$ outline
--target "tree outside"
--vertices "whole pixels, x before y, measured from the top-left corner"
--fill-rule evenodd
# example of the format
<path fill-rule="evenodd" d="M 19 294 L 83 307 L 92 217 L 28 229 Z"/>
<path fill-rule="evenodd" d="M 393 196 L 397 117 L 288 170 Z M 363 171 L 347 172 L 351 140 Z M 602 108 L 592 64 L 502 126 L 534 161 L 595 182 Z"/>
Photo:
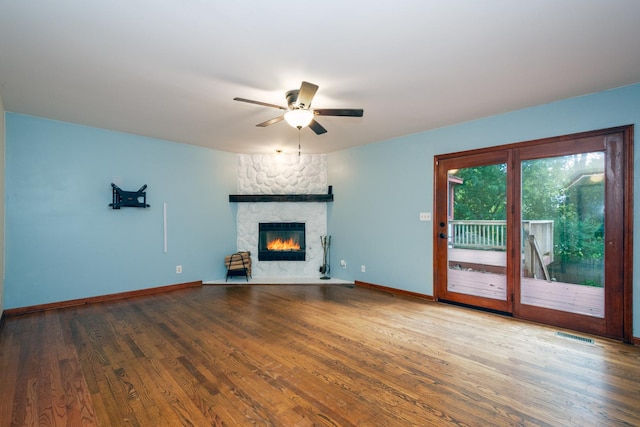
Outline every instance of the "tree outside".
<path fill-rule="evenodd" d="M 594 286 L 603 286 L 604 280 L 604 153 L 593 152 L 550 158 L 522 161 L 522 221 L 538 221 L 543 220 L 553 221 L 553 262 L 547 266 L 552 280 Z M 506 220 L 506 163 L 461 169 L 454 174 L 463 181 L 456 185 L 454 195 L 454 211 L 456 220 Z"/>

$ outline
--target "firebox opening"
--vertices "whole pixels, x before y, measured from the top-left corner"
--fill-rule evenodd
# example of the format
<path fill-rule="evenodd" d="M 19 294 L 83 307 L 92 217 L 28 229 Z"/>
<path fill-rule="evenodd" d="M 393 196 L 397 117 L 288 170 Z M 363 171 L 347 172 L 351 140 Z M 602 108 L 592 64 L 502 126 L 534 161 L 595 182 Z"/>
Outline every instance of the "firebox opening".
<path fill-rule="evenodd" d="M 290 223 L 278 222 L 276 223 L 260 223 L 259 228 L 258 251 L 258 259 L 261 261 L 305 261 L 305 223 Z"/>

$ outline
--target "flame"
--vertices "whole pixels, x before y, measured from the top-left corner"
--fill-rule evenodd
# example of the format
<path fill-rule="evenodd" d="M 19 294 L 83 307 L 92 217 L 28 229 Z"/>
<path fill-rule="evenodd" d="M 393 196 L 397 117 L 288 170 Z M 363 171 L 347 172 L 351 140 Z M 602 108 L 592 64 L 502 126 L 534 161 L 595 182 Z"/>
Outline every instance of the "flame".
<path fill-rule="evenodd" d="M 291 238 L 284 240 L 277 238 L 277 239 L 267 242 L 267 250 L 281 251 L 296 250 L 300 250 L 300 245 Z"/>

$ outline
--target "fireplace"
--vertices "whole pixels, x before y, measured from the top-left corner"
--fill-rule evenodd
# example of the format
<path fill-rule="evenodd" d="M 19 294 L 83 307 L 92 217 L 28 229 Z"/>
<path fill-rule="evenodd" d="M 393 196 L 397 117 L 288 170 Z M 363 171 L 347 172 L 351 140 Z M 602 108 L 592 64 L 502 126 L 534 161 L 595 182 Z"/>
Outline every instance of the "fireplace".
<path fill-rule="evenodd" d="M 258 256 L 258 261 L 305 261 L 305 223 L 274 222 L 272 223 L 259 223 Z"/>

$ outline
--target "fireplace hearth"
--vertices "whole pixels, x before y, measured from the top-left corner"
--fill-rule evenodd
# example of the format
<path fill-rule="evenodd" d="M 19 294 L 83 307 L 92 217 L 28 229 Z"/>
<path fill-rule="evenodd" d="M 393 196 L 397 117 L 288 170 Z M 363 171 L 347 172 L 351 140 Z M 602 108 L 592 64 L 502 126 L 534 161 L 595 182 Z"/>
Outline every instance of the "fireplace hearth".
<path fill-rule="evenodd" d="M 305 223 L 276 222 L 270 223 L 259 223 L 258 256 L 258 261 L 305 261 L 306 257 L 305 240 Z"/>

